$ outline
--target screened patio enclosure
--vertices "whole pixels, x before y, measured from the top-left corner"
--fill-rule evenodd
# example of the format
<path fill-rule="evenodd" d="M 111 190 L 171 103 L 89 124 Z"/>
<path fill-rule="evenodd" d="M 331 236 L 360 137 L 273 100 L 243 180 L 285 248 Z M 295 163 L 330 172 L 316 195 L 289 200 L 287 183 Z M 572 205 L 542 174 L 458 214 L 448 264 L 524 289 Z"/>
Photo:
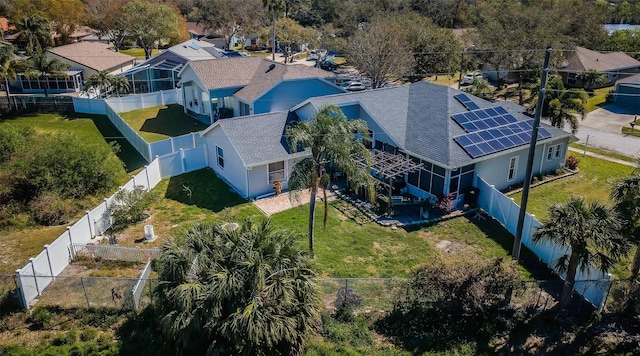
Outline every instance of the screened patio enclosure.
<path fill-rule="evenodd" d="M 179 80 L 178 75 L 184 64 L 168 60 L 164 60 L 159 62 L 135 67 L 119 75 L 127 78 L 131 88 L 130 93 L 143 93 L 174 89 Z"/>

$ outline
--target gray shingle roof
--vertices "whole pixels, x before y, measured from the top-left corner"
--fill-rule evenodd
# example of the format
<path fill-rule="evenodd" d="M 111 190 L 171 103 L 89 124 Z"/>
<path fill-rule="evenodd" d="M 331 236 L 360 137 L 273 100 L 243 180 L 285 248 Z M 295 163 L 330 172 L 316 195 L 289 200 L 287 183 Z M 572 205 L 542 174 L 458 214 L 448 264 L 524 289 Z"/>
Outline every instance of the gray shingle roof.
<path fill-rule="evenodd" d="M 99 71 L 109 70 L 125 64 L 132 64 L 135 58 L 131 56 L 111 50 L 113 45 L 95 42 L 79 42 L 71 44 L 48 49 L 48 52 L 80 64 L 83 66 Z"/>
<path fill-rule="evenodd" d="M 241 90 L 235 93 L 239 97 L 248 101 L 252 101 L 283 80 L 315 77 L 330 78 L 335 74 L 320 69 L 301 65 L 286 65 L 278 63 L 259 57 L 235 57 L 193 62 L 189 64 L 208 89 L 244 86 Z M 273 69 L 268 70 L 273 63 Z"/>
<path fill-rule="evenodd" d="M 567 71 L 582 71 L 590 69 L 601 71 L 608 71 L 618 69 L 627 68 L 640 67 L 640 61 L 637 60 L 623 52 L 616 52 L 602 53 L 584 48 L 580 47 L 576 47 L 576 51 L 569 61 L 568 66 L 562 70 Z"/>
<path fill-rule="evenodd" d="M 264 93 L 275 86 L 283 80 L 292 79 L 312 78 L 316 77 L 323 78 L 330 78 L 336 75 L 332 73 L 321 69 L 300 64 L 292 65 L 285 65 L 280 63 L 276 63 L 265 59 L 259 65 L 249 83 L 242 89 L 234 94 L 243 99 L 251 102 Z"/>
<path fill-rule="evenodd" d="M 246 116 L 220 120 L 216 123 L 222 128 L 237 151 L 245 166 L 248 167 L 275 161 L 284 160 L 289 157 L 289 148 L 285 139 L 285 130 L 287 123 L 297 119 L 296 115 L 287 111 L 283 111 L 265 114 Z"/>
<path fill-rule="evenodd" d="M 468 111 L 468 110 L 453 97 L 461 91 L 448 87 L 423 81 L 409 85 L 308 99 L 317 108 L 332 104 L 350 103 L 358 102 L 402 150 L 410 154 L 450 167 L 458 167 L 475 162 L 452 138 L 466 132 L 450 117 L 454 114 Z M 524 108 L 516 104 L 505 102 L 494 103 L 469 95 L 473 102 L 481 108 L 496 106 L 502 106 L 519 120 L 532 119 L 523 114 Z M 550 132 L 553 138 L 570 136 L 571 135 L 543 123 L 542 126 Z"/>

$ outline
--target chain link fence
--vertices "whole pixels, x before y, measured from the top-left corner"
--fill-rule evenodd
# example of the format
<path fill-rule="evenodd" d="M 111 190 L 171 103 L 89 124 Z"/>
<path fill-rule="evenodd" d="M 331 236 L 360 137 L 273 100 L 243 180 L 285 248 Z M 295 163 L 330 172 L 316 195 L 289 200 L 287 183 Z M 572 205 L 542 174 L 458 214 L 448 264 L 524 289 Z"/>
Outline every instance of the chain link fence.
<path fill-rule="evenodd" d="M 141 290 L 135 290 L 135 298 L 139 300 L 138 310 L 152 303 L 152 292 L 158 284 L 157 278 L 125 278 L 103 277 L 57 276 L 40 297 L 37 303 L 65 307 L 112 307 L 135 310 L 134 285 L 143 286 Z M 327 312 L 334 312 L 345 298 L 357 301 L 355 310 L 364 311 L 391 311 L 396 302 L 405 300 L 409 294 L 407 279 L 399 278 L 325 278 L 317 280 L 324 307 Z M 563 287 L 564 281 L 524 281 L 519 288 L 515 288 L 509 299 L 509 304 L 512 308 L 540 313 L 557 305 Z M 636 282 L 632 283 L 628 280 L 606 280 L 610 284 L 602 311 L 606 313 L 615 313 L 624 310 L 626 301 L 630 301 L 640 310 L 640 301 L 628 298 L 640 290 L 640 284 Z M 0 300 L 2 300 L 2 308 L 20 304 L 16 288 L 15 275 L 0 275 Z M 577 311 L 591 312 L 597 308 L 584 302 L 576 304 Z M 581 286 L 588 284 L 604 283 L 600 280 L 580 281 Z"/>

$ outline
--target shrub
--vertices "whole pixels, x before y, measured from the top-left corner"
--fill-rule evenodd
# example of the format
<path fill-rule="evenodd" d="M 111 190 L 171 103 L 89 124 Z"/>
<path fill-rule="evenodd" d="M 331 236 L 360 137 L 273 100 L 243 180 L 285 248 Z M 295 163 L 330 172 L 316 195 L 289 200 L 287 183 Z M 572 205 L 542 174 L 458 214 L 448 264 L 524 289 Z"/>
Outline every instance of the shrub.
<path fill-rule="evenodd" d="M 27 201 L 44 192 L 55 192 L 64 198 L 82 198 L 88 195 L 105 192 L 116 186 L 119 173 L 122 169 L 122 164 L 107 145 L 87 142 L 71 134 L 60 134 L 49 136 L 42 135 L 38 137 L 34 144 L 28 145 L 21 158 L 12 167 L 12 171 L 22 178 L 18 185 L 22 186 L 21 192 L 25 195 Z"/>
<path fill-rule="evenodd" d="M 577 169 L 580 161 L 581 160 L 574 155 L 572 154 L 567 157 L 565 165 L 567 169 L 573 170 Z"/>
<path fill-rule="evenodd" d="M 611 89 L 606 95 L 605 101 L 608 103 L 613 103 L 615 95 L 615 90 L 613 89 Z"/>
<path fill-rule="evenodd" d="M 42 194 L 36 198 L 30 203 L 29 208 L 32 217 L 38 224 L 45 225 L 58 225 L 62 224 L 66 221 L 66 217 L 72 212 L 72 206 L 70 201 L 63 199 L 55 193 L 51 192 Z"/>
<path fill-rule="evenodd" d="M 354 313 L 354 309 L 362 304 L 362 298 L 351 288 L 343 287 L 338 290 L 336 299 L 334 303 L 336 308 L 336 312 L 335 316 L 337 320 L 345 322 L 353 322 L 355 317 Z"/>
<path fill-rule="evenodd" d="M 45 307 L 38 305 L 33 310 L 30 315 L 29 319 L 34 329 L 40 329 L 47 328 L 50 324 L 52 320 L 53 316 L 51 312 Z"/>
<path fill-rule="evenodd" d="M 4 126 L 0 126 L 0 163 L 5 162 L 11 158 L 13 154 L 21 148 L 27 141 L 31 135 L 31 129 L 20 129 L 10 126 L 2 125 Z"/>
<path fill-rule="evenodd" d="M 133 190 L 129 191 L 125 190 L 121 190 L 116 193 L 113 202 L 109 208 L 109 212 L 113 219 L 113 228 L 117 230 L 121 229 L 145 219 L 145 212 L 153 202 L 157 199 L 157 195 L 155 193 L 148 191 L 142 186 L 136 186 Z"/>

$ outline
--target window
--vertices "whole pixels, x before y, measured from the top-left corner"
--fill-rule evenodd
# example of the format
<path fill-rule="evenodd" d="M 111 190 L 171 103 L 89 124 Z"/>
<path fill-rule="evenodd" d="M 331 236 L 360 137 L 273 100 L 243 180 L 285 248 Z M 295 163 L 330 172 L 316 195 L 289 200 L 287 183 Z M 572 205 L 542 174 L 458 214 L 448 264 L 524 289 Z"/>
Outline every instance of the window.
<path fill-rule="evenodd" d="M 224 168 L 224 153 L 222 148 L 218 146 L 216 146 L 217 156 L 217 162 L 219 167 Z"/>
<path fill-rule="evenodd" d="M 248 104 L 241 102 L 239 103 L 240 109 L 240 116 L 243 116 L 250 115 L 250 108 Z"/>
<path fill-rule="evenodd" d="M 510 181 L 514 180 L 516 176 L 517 170 L 518 157 L 512 157 L 510 160 L 508 174 L 508 181 Z"/>
<path fill-rule="evenodd" d="M 269 184 L 273 184 L 276 180 L 281 182 L 285 180 L 284 167 L 284 161 L 279 162 L 271 163 L 270 163 L 268 167 L 268 170 Z"/>
<path fill-rule="evenodd" d="M 557 159 L 561 157 L 562 151 L 562 144 L 560 144 L 556 146 L 554 158 Z"/>
<path fill-rule="evenodd" d="M 557 144 L 559 145 L 554 145 L 549 147 L 547 153 L 547 160 L 549 161 L 553 159 L 556 159 L 561 158 L 563 146 L 562 144 Z"/>

